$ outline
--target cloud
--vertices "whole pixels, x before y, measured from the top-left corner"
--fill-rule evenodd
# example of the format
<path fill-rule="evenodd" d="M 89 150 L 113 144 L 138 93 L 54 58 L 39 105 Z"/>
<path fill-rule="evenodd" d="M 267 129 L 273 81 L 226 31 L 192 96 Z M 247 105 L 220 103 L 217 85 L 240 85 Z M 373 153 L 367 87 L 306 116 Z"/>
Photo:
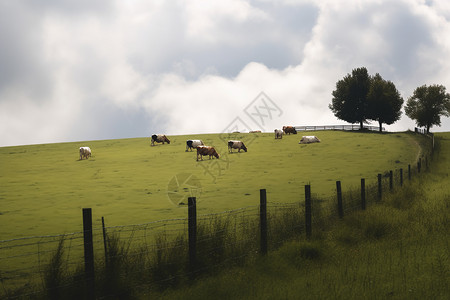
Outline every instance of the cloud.
<path fill-rule="evenodd" d="M 43 1 L 38 6 L 34 1 L 4 2 L 0 3 L 0 38 L 3 42 L 0 57 L 0 146 L 78 140 L 145 136 L 159 132 L 174 134 L 223 131 L 235 117 L 246 118 L 245 109 L 262 90 L 282 109 L 283 115 L 267 124 L 267 130 L 287 124 L 301 125 L 339 123 L 328 108 L 336 82 L 356 67 L 366 66 L 371 74 L 379 73 L 396 84 L 405 99 L 420 85 L 438 83 L 450 87 L 450 8 L 446 1 L 401 0 L 397 1 L 374 0 L 370 1 L 262 1 L 231 0 L 226 2 L 180 1 Z M 415 126 L 412 121 L 405 117 L 389 129 L 402 130 Z"/>

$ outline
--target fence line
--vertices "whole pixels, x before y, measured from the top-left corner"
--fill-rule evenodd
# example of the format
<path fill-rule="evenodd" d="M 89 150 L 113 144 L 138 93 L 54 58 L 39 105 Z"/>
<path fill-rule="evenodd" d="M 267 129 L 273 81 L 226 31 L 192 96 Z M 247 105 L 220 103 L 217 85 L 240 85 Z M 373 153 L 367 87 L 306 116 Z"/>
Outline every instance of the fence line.
<path fill-rule="evenodd" d="M 354 131 L 358 131 L 361 129 L 360 125 L 356 125 L 350 124 L 352 125 L 318 125 L 296 126 L 292 126 L 294 127 L 296 131 L 314 131 L 333 130 Z M 433 149 L 434 147 L 434 134 L 430 132 L 427 133 L 426 129 L 422 128 L 415 127 L 413 132 L 420 134 L 428 136 L 433 138 Z M 379 126 L 375 126 L 363 125 L 363 130 L 374 131 L 380 131 L 380 127 Z M 386 131 L 385 127 L 381 127 L 382 131 L 384 132 Z"/>
<path fill-rule="evenodd" d="M 295 130 L 298 131 L 314 131 L 333 130 L 354 131 L 360 130 L 360 125 L 321 125 L 317 126 L 311 125 L 309 126 L 294 126 Z M 365 130 L 374 131 L 379 131 L 380 127 L 376 126 L 373 126 L 363 125 L 363 129 Z M 386 131 L 384 127 L 382 127 L 382 131 Z"/>
<path fill-rule="evenodd" d="M 59 235 L 32 237 L 0 241 L 3 250 L 10 248 L 26 246 L 38 246 L 38 254 L 41 258 L 37 267 L 30 269 L 26 267 L 8 271 L 2 270 L 2 281 L 15 278 L 10 276 L 4 276 L 15 272 L 21 273 L 16 276 L 26 275 L 22 271 L 28 270 L 30 276 L 33 274 L 38 275 L 43 273 L 45 267 L 48 263 L 48 259 L 42 259 L 43 255 L 54 253 L 54 247 L 49 247 L 43 248 L 42 245 L 55 245 L 62 238 L 70 237 L 70 242 L 83 239 L 80 233 L 72 233 Z M 265 231 L 265 237 L 261 236 L 260 243 L 260 253 L 264 254 L 273 247 L 268 247 L 267 243 L 278 245 L 284 242 L 286 238 L 277 238 L 278 231 L 273 232 L 277 220 L 276 216 L 285 212 L 289 213 L 296 207 L 301 214 L 307 206 L 303 207 L 297 203 L 280 203 L 267 201 L 267 209 L 264 213 L 267 219 L 265 225 L 265 229 L 261 228 L 261 234 Z M 195 267 L 198 254 L 210 256 L 224 247 L 235 247 L 241 242 L 243 246 L 251 242 L 255 246 L 248 248 L 257 251 L 256 242 L 258 238 L 250 238 L 214 246 L 208 246 L 208 243 L 212 242 L 216 239 L 218 234 L 225 235 L 226 229 L 220 231 L 216 230 L 213 235 L 209 234 L 203 235 L 197 234 L 197 248 L 201 245 L 203 246 L 196 255 L 192 257 L 193 265 L 189 273 L 194 274 L 200 271 Z M 171 221 L 177 226 L 181 224 L 183 228 L 172 229 L 176 232 L 181 233 L 185 232 L 184 226 L 187 219 L 173 219 L 165 221 L 164 226 L 160 226 L 162 222 L 152 222 L 144 224 L 105 227 L 108 235 L 112 235 L 125 232 L 146 232 L 151 225 L 156 225 L 160 229 L 171 225 Z M 250 206 L 244 208 L 218 213 L 203 215 L 196 220 L 201 221 L 210 221 L 214 217 L 239 217 L 242 213 L 242 217 L 251 216 L 257 219 L 258 213 L 254 210 L 261 206 Z M 157 251 L 179 248 L 179 250 L 184 251 L 184 247 L 176 242 L 167 242 L 165 247 L 155 243 L 148 243 L 145 239 L 145 235 L 135 235 L 130 238 L 134 243 L 142 242 L 150 249 L 153 248 Z M 78 265 L 82 258 L 82 254 L 83 242 L 76 245 L 72 244 L 68 248 L 72 255 L 68 254 L 66 260 L 66 264 Z M 311 237 L 311 230 L 313 223 L 309 225 L 302 225 L 300 219 L 296 219 L 296 225 L 290 227 L 292 231 L 306 231 L 307 235 Z M 345 201 L 340 205 L 343 205 L 342 212 L 348 213 L 360 207 L 358 204 L 349 205 L 349 201 Z M 93 247 L 96 253 L 102 254 L 103 241 L 96 239 Z M 28 241 L 33 238 L 43 240 L 36 243 L 27 243 L 24 245 L 10 245 L 11 242 Z M 28 257 L 35 256 L 36 252 L 31 251 L 19 256 Z M 1 255 L 0 259 L 12 259 L 16 256 L 6 256 Z M 234 224 L 243 230 L 245 222 L 242 224 Z M 141 252 L 141 254 L 148 254 L 148 250 Z M 310 216 L 314 216 L 314 212 L 309 212 Z M 308 217 L 308 213 L 305 213 L 305 221 Z M 331 197 L 327 202 L 333 201 Z M 166 227 L 163 232 L 168 232 Z M 334 214 L 332 212 L 325 215 Z M 204 266 L 200 269 L 208 268 Z M 260 211 L 260 217 L 263 212 Z M 95 229 L 99 232 L 101 229 Z M 101 236 L 101 233 L 95 236 Z"/>
<path fill-rule="evenodd" d="M 105 267 L 121 259 L 147 257 L 151 262 L 142 269 L 153 274 L 145 283 L 138 282 L 137 285 L 160 284 L 170 284 L 222 265 L 228 261 L 239 262 L 251 256 L 264 254 L 296 235 L 305 234 L 308 239 L 313 235 L 313 228 L 328 218 L 343 218 L 353 211 L 365 209 L 367 205 L 383 200 L 384 195 L 404 185 L 402 168 L 376 175 L 379 181 L 366 185 L 366 179 L 361 178 L 361 188 L 353 192 L 342 192 L 340 180 L 336 187 L 336 196 L 319 199 L 311 198 L 311 185 L 305 186 L 305 202 L 288 203 L 272 202 L 267 197 L 265 190 L 260 190 L 260 204 L 218 213 L 196 215 L 190 217 L 162 220 L 140 224 L 90 228 L 93 235 L 92 255 L 109 257 L 105 260 Z M 0 277 L 3 289 L 0 293 L 0 298 L 20 298 L 24 296 L 48 294 L 50 290 L 43 290 L 42 283 L 46 273 L 52 265 L 52 257 L 59 242 L 63 240 L 64 244 L 63 263 L 71 270 L 75 270 L 87 258 L 83 249 L 87 242 L 82 242 L 88 230 L 81 232 L 18 238 L 0 241 Z M 417 165 L 408 165 L 408 181 L 414 176 L 420 175 L 421 159 Z M 108 250 L 115 238 L 125 243 L 121 251 L 114 253 Z M 92 281 L 86 281 L 84 288 L 91 286 L 87 296 L 94 297 L 96 289 Z M 88 257 L 92 264 L 85 266 L 90 269 L 83 278 L 93 280 L 92 265 L 93 258 Z M 83 279 L 73 283 L 61 283 L 57 288 L 63 288 L 74 284 L 83 285 Z M 16 294 L 24 285 L 33 286 L 32 290 Z M 189 262 L 187 271 L 183 271 L 185 262 Z M 425 165 L 428 165 L 428 157 L 425 157 Z"/>

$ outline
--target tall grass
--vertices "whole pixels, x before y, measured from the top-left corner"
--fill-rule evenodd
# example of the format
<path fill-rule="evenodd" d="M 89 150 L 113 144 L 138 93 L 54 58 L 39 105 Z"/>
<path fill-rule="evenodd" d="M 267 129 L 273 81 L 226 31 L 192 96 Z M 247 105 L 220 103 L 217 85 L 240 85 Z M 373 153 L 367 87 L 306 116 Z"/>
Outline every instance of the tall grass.
<path fill-rule="evenodd" d="M 44 274 L 44 284 L 48 299 L 61 299 L 60 290 L 63 285 L 63 280 L 67 266 L 64 265 L 63 254 L 64 256 L 64 238 L 61 238 L 55 251 L 51 258 L 50 263 L 46 267 Z"/>
<path fill-rule="evenodd" d="M 96 267 L 97 281 L 97 296 L 119 296 L 123 299 L 131 299 L 139 296 L 136 290 L 154 295 L 173 289 L 184 291 L 186 286 L 192 284 L 190 279 L 193 272 L 196 278 L 204 280 L 208 276 L 222 276 L 223 271 L 228 269 L 235 273 L 236 268 L 252 269 L 252 264 L 269 264 L 268 268 L 279 268 L 271 264 L 279 264 L 283 266 L 289 262 L 292 269 L 308 269 L 310 273 L 313 266 L 327 270 L 323 276 L 317 279 L 322 282 L 331 276 L 330 272 L 339 272 L 329 267 L 343 268 L 343 260 L 351 267 L 345 266 L 345 274 L 356 271 L 355 261 L 349 262 L 348 253 L 353 257 L 368 245 L 376 248 L 376 242 L 399 238 L 410 232 L 404 226 L 413 218 L 419 221 L 418 215 L 425 214 L 418 204 L 424 195 L 423 189 L 418 184 L 411 184 L 385 196 L 382 203 L 372 202 L 367 211 L 359 211 L 347 214 L 343 220 L 337 221 L 335 207 L 328 201 L 315 200 L 314 214 L 317 221 L 314 225 L 314 240 L 305 241 L 304 230 L 304 207 L 298 204 L 287 207 L 274 206 L 269 211 L 269 238 L 271 251 L 275 253 L 275 261 L 261 259 L 258 254 L 259 223 L 257 218 L 245 218 L 233 215 L 216 215 L 200 218 L 198 228 L 198 258 L 195 271 L 188 268 L 188 241 L 186 233 L 170 238 L 165 233 L 155 237 L 155 247 L 151 249 L 144 247 L 133 249 L 129 247 L 129 241 L 122 241 L 115 235 L 108 236 L 108 254 L 105 260 L 97 261 Z M 58 296 L 57 292 L 61 289 L 60 282 L 73 280 L 74 275 L 62 272 L 60 259 L 63 250 L 61 241 L 51 262 L 55 267 L 49 268 L 45 288 L 49 296 Z M 436 266 L 444 275 L 446 258 L 440 254 L 436 256 Z M 368 263 L 372 264 L 374 250 L 367 255 Z M 371 281 L 365 273 L 367 283 L 361 284 L 365 289 Z M 342 292 L 334 291 L 332 296 L 340 296 Z M 344 197 L 357 197 L 348 193 Z M 440 219 L 436 224 L 442 224 Z"/>
<path fill-rule="evenodd" d="M 302 236 L 298 236 L 285 243 L 277 250 L 272 251 L 268 257 L 258 259 L 242 268 L 236 268 L 223 272 L 219 276 L 201 281 L 193 286 L 185 287 L 160 296 L 164 299 L 202 299 L 213 295 L 217 299 L 241 298 L 262 299 L 388 299 L 448 299 L 450 271 L 448 230 L 450 210 L 448 204 L 449 198 L 429 199 L 418 184 L 412 184 L 405 187 L 408 191 L 400 190 L 390 195 L 381 203 L 373 204 L 364 211 L 352 213 L 324 228 L 322 234 L 314 235 L 312 240 L 308 241 Z"/>
<path fill-rule="evenodd" d="M 278 270 L 281 266 L 298 276 L 297 270 L 308 270 L 308 274 L 316 278 L 310 281 L 304 273 L 301 277 L 314 287 L 318 282 L 327 283 L 329 292 L 317 292 L 318 297 L 356 298 L 380 287 L 378 280 L 391 281 L 386 296 L 406 290 L 407 283 L 397 278 L 402 271 L 411 272 L 402 260 L 419 259 L 417 251 L 430 251 L 427 244 L 401 243 L 396 239 L 410 235 L 412 228 L 420 232 L 421 236 L 426 236 L 428 229 L 419 227 L 430 218 L 430 208 L 419 204 L 426 194 L 419 185 L 413 183 L 384 196 L 382 203 L 372 202 L 368 209 L 346 214 L 343 220 L 337 221 L 336 211 L 330 202 L 316 200 L 315 212 L 314 239 L 306 242 L 304 235 L 304 206 L 296 204 L 291 207 L 274 207 L 269 214 L 269 235 L 271 259 L 261 259 L 258 254 L 258 221 L 256 217 L 243 219 L 227 215 L 201 218 L 198 228 L 198 259 L 195 271 L 188 268 L 188 240 L 185 234 L 170 238 L 165 233 L 155 237 L 155 246 L 152 250 L 145 247 L 130 249 L 127 241 L 121 241 L 113 235 L 108 238 L 108 255 L 106 261 L 96 263 L 97 285 L 97 295 L 132 299 L 144 292 L 160 296 L 175 288 L 175 298 L 186 292 L 186 286 L 191 285 L 192 271 L 201 282 L 210 276 L 234 282 L 234 278 L 223 278 L 224 270 L 230 269 L 232 273 L 244 270 L 244 281 L 259 285 L 246 277 L 248 272 L 256 272 L 253 265 L 263 264 L 265 268 Z M 52 261 L 45 287 L 49 298 L 59 298 L 62 282 L 74 275 L 62 273 L 60 258 L 63 250 L 61 241 Z M 448 258 L 443 252 L 437 251 L 431 260 L 424 262 L 442 275 L 446 275 Z M 447 223 L 438 216 L 436 221 L 428 224 L 429 229 L 443 231 Z M 444 289 L 442 279 L 436 277 L 434 284 L 438 291 Z M 395 248 L 401 247 L 405 249 L 399 252 L 389 248 L 387 252 L 384 248 L 393 244 Z M 358 284 L 350 289 L 346 279 Z M 385 259 L 389 259 L 389 275 L 386 270 Z M 198 291 L 194 298 L 204 296 L 203 292 Z M 345 198 L 357 197 L 346 192 Z M 409 252 L 412 248 L 416 254 L 412 258 Z M 329 285 L 337 280 L 335 276 L 346 278 Z M 418 261 L 417 268 L 422 268 L 422 262 Z M 365 265 L 365 271 L 361 270 L 360 264 Z M 436 205 L 435 210 L 444 208 Z M 212 285 L 219 284 L 213 280 Z"/>

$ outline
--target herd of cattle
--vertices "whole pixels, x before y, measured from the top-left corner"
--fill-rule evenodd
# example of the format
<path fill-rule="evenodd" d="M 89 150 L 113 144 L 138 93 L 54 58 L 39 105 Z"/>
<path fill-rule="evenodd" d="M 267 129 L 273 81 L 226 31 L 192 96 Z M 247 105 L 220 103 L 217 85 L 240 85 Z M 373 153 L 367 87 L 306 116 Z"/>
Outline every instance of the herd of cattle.
<path fill-rule="evenodd" d="M 218 159 L 219 155 L 214 147 L 205 145 L 202 140 L 186 140 L 186 152 L 195 148 L 197 152 L 197 160 L 203 160 L 203 156 L 209 156 L 209 160 L 213 157 Z M 234 140 L 228 140 L 228 150 L 231 154 L 235 148 L 239 152 L 242 150 L 247 152 L 247 148 L 242 141 Z M 276 129 L 274 131 L 275 135 L 275 139 L 282 139 L 283 134 L 297 134 L 296 129 L 292 126 L 283 126 L 282 130 Z M 165 143 L 170 144 L 170 140 L 168 139 L 166 135 L 160 134 L 153 134 L 151 137 L 151 145 L 153 146 L 157 143 Z M 80 161 L 84 158 L 88 159 L 91 155 L 91 149 L 88 147 L 80 147 L 79 151 L 80 155 Z M 315 136 L 303 136 L 299 143 L 304 144 L 320 142 L 320 140 Z M 262 131 L 254 131 L 250 133 L 256 133 Z"/>

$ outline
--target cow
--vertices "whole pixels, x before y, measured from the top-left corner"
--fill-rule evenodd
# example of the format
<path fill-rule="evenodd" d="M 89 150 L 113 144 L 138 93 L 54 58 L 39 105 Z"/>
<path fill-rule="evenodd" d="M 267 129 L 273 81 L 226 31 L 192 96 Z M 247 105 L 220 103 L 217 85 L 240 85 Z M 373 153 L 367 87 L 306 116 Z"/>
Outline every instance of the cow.
<path fill-rule="evenodd" d="M 282 128 L 285 134 L 297 134 L 297 133 L 296 129 L 292 126 L 283 126 L 283 128 Z"/>
<path fill-rule="evenodd" d="M 229 140 L 228 143 L 228 148 L 231 154 L 233 148 L 234 149 L 238 149 L 238 151 L 239 153 L 241 149 L 247 152 L 247 148 L 242 141 L 233 140 Z"/>
<path fill-rule="evenodd" d="M 320 139 L 315 136 L 302 136 L 301 140 L 300 140 L 299 144 L 306 144 L 320 142 Z"/>
<path fill-rule="evenodd" d="M 163 145 L 166 141 L 169 145 L 170 143 L 170 141 L 165 135 L 161 134 L 153 134 L 151 138 L 151 145 L 154 146 L 156 141 L 158 143 L 163 143 Z"/>
<path fill-rule="evenodd" d="M 278 129 L 275 129 L 274 131 L 275 135 L 275 139 L 282 139 L 283 133 L 283 131 Z"/>
<path fill-rule="evenodd" d="M 191 152 L 193 148 L 195 149 L 199 146 L 205 145 L 204 144 L 202 140 L 187 140 L 186 143 L 186 153 L 190 148 Z"/>
<path fill-rule="evenodd" d="M 81 147 L 79 148 L 80 160 L 82 160 L 84 158 L 89 159 L 87 158 L 91 157 L 91 151 L 90 147 Z"/>
<path fill-rule="evenodd" d="M 197 162 L 199 159 L 199 155 L 202 161 L 203 160 L 202 156 L 204 156 L 208 155 L 210 160 L 212 156 L 213 156 L 219 159 L 219 155 L 216 151 L 214 147 L 210 146 L 200 145 L 202 146 L 197 146 Z"/>

